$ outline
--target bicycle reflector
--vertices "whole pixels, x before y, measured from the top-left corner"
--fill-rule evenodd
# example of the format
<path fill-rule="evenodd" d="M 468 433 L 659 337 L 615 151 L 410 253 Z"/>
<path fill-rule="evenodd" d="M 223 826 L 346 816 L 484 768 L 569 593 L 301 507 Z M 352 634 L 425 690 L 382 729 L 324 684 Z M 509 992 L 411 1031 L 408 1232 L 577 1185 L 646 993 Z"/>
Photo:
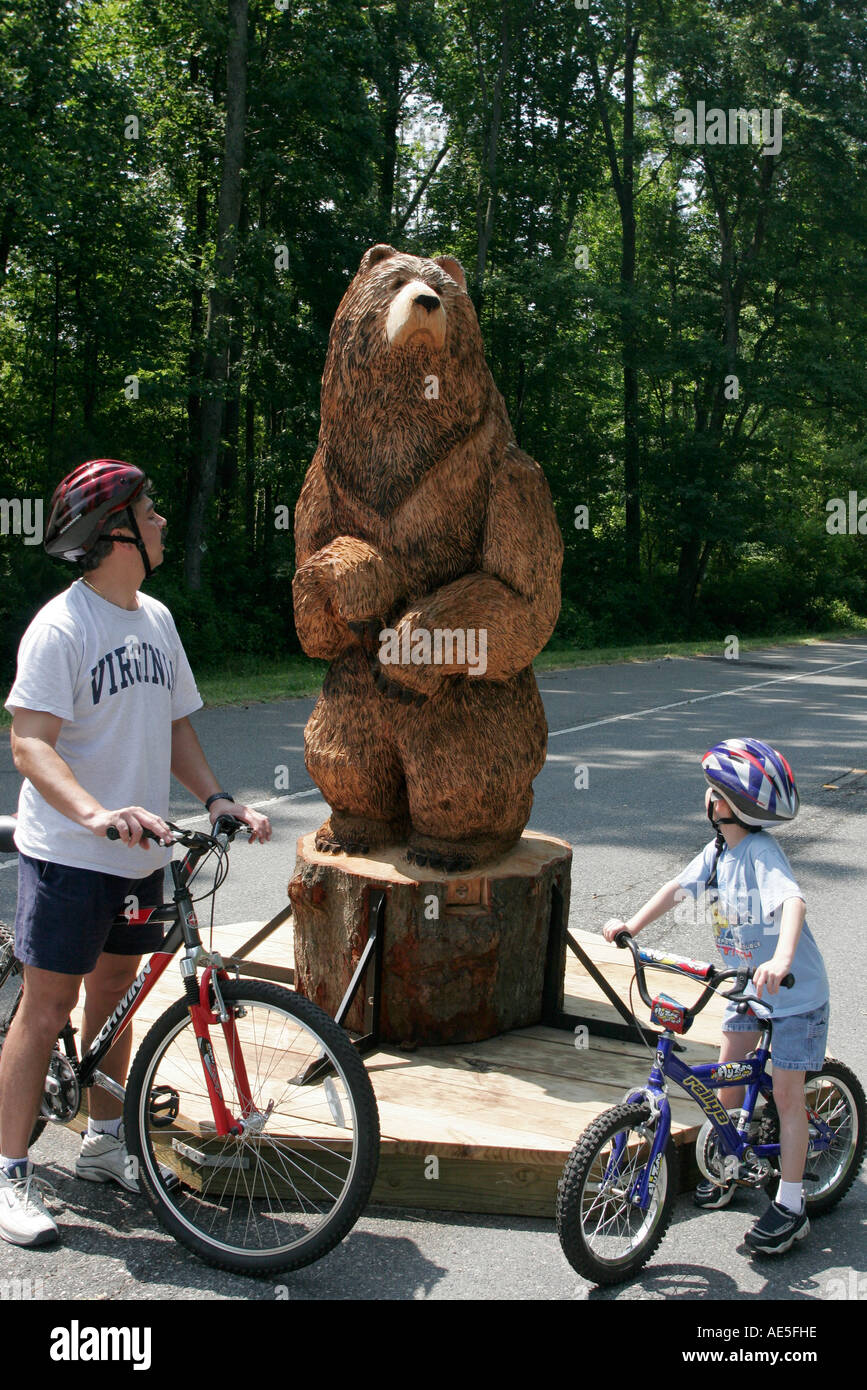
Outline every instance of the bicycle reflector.
<path fill-rule="evenodd" d="M 664 994 L 654 996 L 650 1017 L 652 1022 L 667 1030 L 680 1034 L 685 1033 L 687 1008 Z"/>

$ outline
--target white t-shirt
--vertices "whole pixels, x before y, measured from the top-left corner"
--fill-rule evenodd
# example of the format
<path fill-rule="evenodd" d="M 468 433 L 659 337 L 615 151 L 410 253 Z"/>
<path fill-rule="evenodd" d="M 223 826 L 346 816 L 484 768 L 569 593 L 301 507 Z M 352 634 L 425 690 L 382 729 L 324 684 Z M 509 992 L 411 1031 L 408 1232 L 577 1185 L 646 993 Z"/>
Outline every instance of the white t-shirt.
<path fill-rule="evenodd" d="M 165 818 L 169 805 L 172 721 L 185 717 L 203 705 L 170 611 L 162 603 L 140 592 L 137 610 L 126 610 L 102 598 L 79 579 L 43 607 L 30 624 L 20 643 L 16 678 L 5 708 L 45 711 L 64 720 L 55 749 L 81 785 L 108 810 L 135 804 Z M 144 877 L 172 859 L 172 847 L 129 848 L 92 833 L 50 806 L 27 778 L 20 793 L 15 845 L 26 855 L 49 862 L 110 873 L 130 879 Z"/>

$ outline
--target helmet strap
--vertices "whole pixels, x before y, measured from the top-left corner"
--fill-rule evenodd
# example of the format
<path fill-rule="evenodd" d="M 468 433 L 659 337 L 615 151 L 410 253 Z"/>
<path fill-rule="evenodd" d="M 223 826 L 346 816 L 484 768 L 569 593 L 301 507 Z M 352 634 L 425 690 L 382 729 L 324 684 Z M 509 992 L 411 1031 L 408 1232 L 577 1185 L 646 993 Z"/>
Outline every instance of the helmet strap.
<path fill-rule="evenodd" d="M 136 538 L 110 535 L 106 538 L 115 543 L 134 545 L 138 549 L 143 562 L 145 573 L 144 578 L 148 579 L 152 573 L 152 569 L 146 547 L 143 541 L 132 507 L 128 507 L 127 512 L 128 524 L 135 534 Z M 120 524 L 115 521 L 115 525 Z"/>

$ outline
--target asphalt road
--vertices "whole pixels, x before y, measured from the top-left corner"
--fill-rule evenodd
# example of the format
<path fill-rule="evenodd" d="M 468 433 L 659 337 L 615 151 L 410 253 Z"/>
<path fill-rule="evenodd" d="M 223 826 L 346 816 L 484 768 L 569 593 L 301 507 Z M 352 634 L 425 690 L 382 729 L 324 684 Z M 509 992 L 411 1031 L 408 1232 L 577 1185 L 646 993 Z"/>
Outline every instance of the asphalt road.
<path fill-rule="evenodd" d="M 741 660 L 682 659 L 558 671 L 539 677 L 550 730 L 548 762 L 537 780 L 530 828 L 562 836 L 574 845 L 570 926 L 595 931 L 612 915 L 627 916 L 708 840 L 699 758 L 719 738 L 750 734 L 780 746 L 794 766 L 803 802 L 799 819 L 778 834 L 807 898 L 808 919 L 826 960 L 833 993 L 829 1050 L 867 1079 L 867 1042 L 862 1024 L 864 988 L 865 821 L 867 776 L 832 792 L 824 784 L 866 763 L 867 643 L 856 641 L 752 651 Z M 722 1213 L 700 1213 L 682 1196 L 674 1225 L 651 1265 L 634 1283 L 612 1292 L 593 1290 L 566 1265 L 551 1222 L 371 1209 L 339 1248 L 318 1264 L 287 1278 L 286 1292 L 292 1300 L 751 1300 L 823 1301 L 867 1295 L 864 1230 L 867 1213 L 867 1180 L 862 1176 L 852 1193 L 794 1252 L 779 1261 L 749 1259 L 740 1241 L 765 1199 L 749 1193 Z M 159 1232 L 137 1198 L 71 1179 L 76 1143 L 65 1130 L 50 1130 L 33 1153 L 59 1194 L 63 1244 L 52 1251 L 21 1252 L 0 1244 L 0 1281 L 24 1277 L 39 1280 L 44 1298 L 133 1300 L 222 1298 L 265 1301 L 285 1296 L 273 1286 L 211 1271 Z M 297 701 L 201 712 L 194 721 L 218 777 L 237 796 L 266 809 L 274 824 L 275 840 L 266 848 L 239 846 L 219 902 L 218 921 L 265 920 L 283 906 L 298 836 L 316 827 L 328 813 L 303 768 L 303 728 L 314 701 Z M 703 930 L 671 921 L 649 928 L 642 940 L 705 957 L 711 948 Z M 5 741 L 0 753 L 0 810 L 14 810 L 18 782 Z M 0 856 L 0 919 L 10 921 L 15 899 L 14 862 Z M 196 825 L 202 809 L 175 786 L 172 818 Z"/>

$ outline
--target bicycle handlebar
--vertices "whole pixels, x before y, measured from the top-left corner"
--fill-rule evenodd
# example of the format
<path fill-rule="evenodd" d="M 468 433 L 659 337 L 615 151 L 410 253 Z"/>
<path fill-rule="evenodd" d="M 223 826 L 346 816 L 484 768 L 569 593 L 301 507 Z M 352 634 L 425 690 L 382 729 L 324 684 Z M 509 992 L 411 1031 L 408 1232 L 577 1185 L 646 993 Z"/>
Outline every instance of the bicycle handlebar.
<path fill-rule="evenodd" d="M 745 1002 L 744 990 L 754 975 L 754 968 L 720 970 L 712 964 L 700 967 L 701 975 L 695 968 L 689 969 L 686 964 L 680 966 L 673 961 L 644 961 L 631 933 L 624 929 L 613 940 L 620 949 L 630 948 L 634 960 L 636 980 L 641 998 L 645 1005 L 652 1010 L 654 1002 L 648 993 L 645 975 L 645 966 L 695 978 L 704 978 L 707 982 L 703 991 L 696 1002 L 687 1009 L 690 1018 L 694 1018 L 706 1005 L 712 995 L 723 981 L 734 978 L 737 982 L 736 988 L 722 994 L 723 998 Z M 796 982 L 790 971 L 780 982 L 783 988 L 792 988 Z"/>
<path fill-rule="evenodd" d="M 230 843 L 242 829 L 249 829 L 247 823 L 229 814 L 218 816 L 213 828 L 213 834 L 209 835 L 203 832 L 185 830 L 167 821 L 173 837 L 171 841 L 164 841 L 162 837 L 144 828 L 141 838 L 158 843 L 179 843 L 188 848 L 216 847 L 220 837 L 225 836 Z M 120 839 L 120 833 L 115 826 L 110 825 L 105 834 L 109 840 L 116 841 Z"/>

